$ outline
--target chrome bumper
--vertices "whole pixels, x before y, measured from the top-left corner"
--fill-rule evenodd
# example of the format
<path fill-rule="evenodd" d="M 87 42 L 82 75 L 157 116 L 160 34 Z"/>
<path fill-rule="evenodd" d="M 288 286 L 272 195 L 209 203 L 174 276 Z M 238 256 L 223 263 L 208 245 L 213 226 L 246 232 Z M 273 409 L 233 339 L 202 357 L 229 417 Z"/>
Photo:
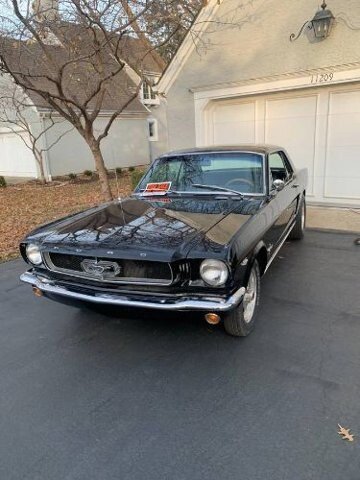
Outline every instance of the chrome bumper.
<path fill-rule="evenodd" d="M 162 310 L 171 310 L 175 311 L 182 310 L 198 310 L 212 312 L 226 312 L 237 306 L 241 301 L 245 292 L 244 286 L 238 290 L 232 295 L 226 299 L 211 297 L 200 297 L 190 296 L 187 298 L 182 297 L 178 299 L 170 298 L 167 299 L 162 297 L 155 301 L 154 295 L 150 301 L 138 299 L 140 297 L 112 293 L 106 294 L 102 293 L 86 294 L 74 291 L 62 286 L 56 285 L 56 283 L 41 275 L 37 275 L 31 272 L 26 272 L 20 276 L 20 280 L 39 289 L 45 295 L 56 295 L 75 300 L 109 305 L 129 307 L 146 308 Z"/>

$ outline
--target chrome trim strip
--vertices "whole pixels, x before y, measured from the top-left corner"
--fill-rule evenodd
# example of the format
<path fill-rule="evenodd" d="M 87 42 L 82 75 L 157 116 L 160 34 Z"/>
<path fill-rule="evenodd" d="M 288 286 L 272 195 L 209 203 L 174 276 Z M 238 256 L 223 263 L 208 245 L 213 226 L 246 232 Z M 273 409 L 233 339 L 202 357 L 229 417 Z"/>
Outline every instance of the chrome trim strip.
<path fill-rule="evenodd" d="M 30 272 L 26 272 L 19 277 L 21 281 L 39 289 L 45 294 L 54 294 L 77 300 L 101 304 L 129 307 L 145 308 L 176 311 L 181 310 L 198 310 L 212 312 L 225 312 L 237 306 L 241 301 L 245 292 L 245 288 L 241 287 L 232 295 L 226 299 L 211 297 L 195 297 L 181 298 L 178 300 L 167 300 L 162 298 L 157 301 L 151 301 L 151 302 L 135 299 L 128 295 L 95 293 L 95 295 L 89 295 L 72 291 L 64 287 L 56 285 L 56 283 L 42 276 Z"/>
<path fill-rule="evenodd" d="M 288 228 L 288 230 L 285 234 L 283 239 L 278 246 L 274 251 L 269 260 L 267 264 L 265 269 L 264 274 L 266 273 L 269 267 L 275 258 L 277 254 L 285 242 L 295 225 L 295 220 L 292 225 Z"/>
<path fill-rule="evenodd" d="M 81 278 L 102 283 L 114 284 L 119 285 L 131 284 L 136 285 L 159 286 L 170 286 L 174 281 L 174 274 L 173 269 L 170 263 L 166 263 L 169 267 L 171 275 L 171 280 L 165 282 L 160 280 L 152 279 L 148 282 L 145 277 L 144 279 L 139 279 L 131 277 L 121 277 L 120 276 L 121 280 L 107 280 L 99 279 L 95 277 L 79 271 L 73 270 L 63 269 L 55 266 L 52 261 L 49 254 L 52 252 L 43 252 L 43 258 L 44 264 L 48 270 L 53 272 L 60 273 L 76 278 Z M 116 261 L 116 258 L 109 258 L 113 261 Z M 75 254 L 67 254 L 70 255 L 77 255 Z M 96 258 L 94 257 L 88 257 L 91 258 Z"/>

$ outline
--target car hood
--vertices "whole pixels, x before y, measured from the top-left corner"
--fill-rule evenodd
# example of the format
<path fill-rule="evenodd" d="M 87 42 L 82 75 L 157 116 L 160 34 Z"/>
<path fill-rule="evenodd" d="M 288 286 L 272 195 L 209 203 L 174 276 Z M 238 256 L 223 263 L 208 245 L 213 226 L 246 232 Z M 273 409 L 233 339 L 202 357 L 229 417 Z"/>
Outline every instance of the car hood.
<path fill-rule="evenodd" d="M 214 227 L 225 220 L 231 214 L 231 228 L 227 226 L 225 238 L 223 232 L 219 242 L 225 244 L 238 229 L 258 208 L 259 200 L 197 196 L 193 197 L 150 199 L 133 197 L 120 201 L 113 202 L 42 227 L 28 236 L 27 241 L 38 241 L 44 249 L 54 249 L 59 251 L 101 256 L 121 254 L 122 258 L 143 258 L 148 260 L 171 261 L 184 258 L 193 247 L 202 243 L 208 232 L 215 231 Z M 208 240 L 216 244 L 213 233 Z"/>

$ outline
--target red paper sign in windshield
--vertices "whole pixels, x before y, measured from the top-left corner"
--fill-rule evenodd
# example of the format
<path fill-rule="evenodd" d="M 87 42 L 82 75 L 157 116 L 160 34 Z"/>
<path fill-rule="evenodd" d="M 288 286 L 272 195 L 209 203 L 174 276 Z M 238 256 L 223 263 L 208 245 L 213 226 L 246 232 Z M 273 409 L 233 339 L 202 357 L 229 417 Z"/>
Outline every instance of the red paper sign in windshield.
<path fill-rule="evenodd" d="M 164 194 L 170 190 L 171 186 L 171 182 L 159 182 L 157 183 L 148 183 L 147 185 L 144 193 L 149 194 Z"/>

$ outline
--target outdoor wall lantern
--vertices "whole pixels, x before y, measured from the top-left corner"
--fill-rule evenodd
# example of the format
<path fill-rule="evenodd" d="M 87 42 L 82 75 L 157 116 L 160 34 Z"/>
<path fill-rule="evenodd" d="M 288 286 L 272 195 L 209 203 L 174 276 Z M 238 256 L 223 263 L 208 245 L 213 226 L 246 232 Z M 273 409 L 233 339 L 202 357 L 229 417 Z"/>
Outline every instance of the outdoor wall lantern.
<path fill-rule="evenodd" d="M 293 32 L 290 36 L 290 41 L 296 41 L 305 30 L 306 29 L 312 32 L 316 40 L 323 40 L 327 38 L 330 34 L 335 18 L 331 11 L 327 8 L 327 4 L 324 0 L 320 8 L 316 13 L 312 20 L 305 22 L 296 36 Z"/>

